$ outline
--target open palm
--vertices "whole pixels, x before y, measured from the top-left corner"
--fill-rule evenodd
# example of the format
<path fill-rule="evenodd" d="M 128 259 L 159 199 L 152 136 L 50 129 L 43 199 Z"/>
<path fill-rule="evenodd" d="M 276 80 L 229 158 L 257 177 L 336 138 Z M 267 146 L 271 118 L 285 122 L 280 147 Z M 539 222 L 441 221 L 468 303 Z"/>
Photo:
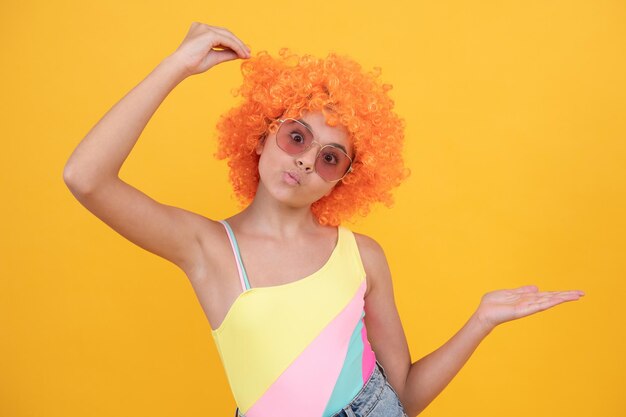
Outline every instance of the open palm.
<path fill-rule="evenodd" d="M 514 289 L 508 289 L 493 291 L 488 293 L 483 296 L 477 311 L 478 317 L 488 326 L 493 327 L 504 322 L 524 317 L 550 308 L 564 302 L 577 300 L 585 294 L 581 291 L 577 290 L 563 291 L 538 291 L 537 287 L 533 285 L 529 285 Z"/>

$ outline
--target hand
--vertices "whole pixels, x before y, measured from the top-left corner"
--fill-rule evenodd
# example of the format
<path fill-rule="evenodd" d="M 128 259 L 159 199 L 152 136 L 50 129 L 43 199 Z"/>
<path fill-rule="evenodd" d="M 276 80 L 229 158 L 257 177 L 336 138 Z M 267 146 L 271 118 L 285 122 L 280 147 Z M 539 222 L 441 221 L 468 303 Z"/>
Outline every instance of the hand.
<path fill-rule="evenodd" d="M 513 289 L 492 291 L 486 294 L 482 297 L 481 302 L 475 314 L 481 323 L 489 330 L 502 323 L 527 316 L 550 308 L 564 302 L 577 300 L 585 294 L 580 290 L 563 291 L 539 292 L 536 286 L 531 285 Z"/>
<path fill-rule="evenodd" d="M 250 49 L 239 39 L 228 30 L 224 28 L 193 22 L 186 36 L 181 44 L 170 57 L 185 68 L 187 75 L 192 75 L 204 72 L 210 68 L 220 63 L 238 58 L 245 59 L 250 58 Z"/>

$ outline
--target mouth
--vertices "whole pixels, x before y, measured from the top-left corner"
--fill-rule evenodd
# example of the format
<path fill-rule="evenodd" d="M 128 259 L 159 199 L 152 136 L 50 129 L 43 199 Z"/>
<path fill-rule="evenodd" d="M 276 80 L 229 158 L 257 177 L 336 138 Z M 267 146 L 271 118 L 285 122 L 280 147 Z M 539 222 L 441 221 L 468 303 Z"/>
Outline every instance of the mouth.
<path fill-rule="evenodd" d="M 292 185 L 300 185 L 300 178 L 299 174 L 296 173 L 291 171 L 285 171 L 283 174 L 283 179 L 287 184 Z"/>

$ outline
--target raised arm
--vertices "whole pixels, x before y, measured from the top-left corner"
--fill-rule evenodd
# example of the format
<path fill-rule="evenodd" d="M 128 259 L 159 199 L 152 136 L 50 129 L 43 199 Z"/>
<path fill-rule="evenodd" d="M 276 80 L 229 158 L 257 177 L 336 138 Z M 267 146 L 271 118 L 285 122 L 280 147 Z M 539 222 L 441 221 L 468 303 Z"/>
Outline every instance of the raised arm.
<path fill-rule="evenodd" d="M 203 72 L 215 65 L 230 60 L 249 57 L 249 49 L 228 30 L 194 22 L 180 46 L 160 63 L 150 74 L 113 106 L 89 132 L 76 148 L 65 165 L 62 177 L 72 193 L 87 209 L 123 236 L 143 248 L 173 262 L 189 273 L 200 254 L 196 233 L 201 228 L 210 230 L 212 226 L 202 217 L 188 211 L 159 203 L 119 178 L 119 171 L 151 117 L 172 89 L 189 76 Z"/>

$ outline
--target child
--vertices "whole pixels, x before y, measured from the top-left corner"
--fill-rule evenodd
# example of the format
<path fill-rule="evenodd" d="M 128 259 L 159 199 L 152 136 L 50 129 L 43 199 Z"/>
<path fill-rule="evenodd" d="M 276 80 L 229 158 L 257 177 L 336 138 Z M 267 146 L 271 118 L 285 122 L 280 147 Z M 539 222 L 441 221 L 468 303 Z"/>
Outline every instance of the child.
<path fill-rule="evenodd" d="M 583 296 L 581 291 L 540 292 L 533 286 L 487 293 L 465 326 L 442 347 L 413 364 L 393 297 L 392 281 L 384 253 L 375 241 L 339 225 L 355 213 L 366 214 L 372 202 L 390 203 L 390 191 L 407 176 L 401 156 L 404 123 L 394 113 L 387 86 L 379 83 L 376 74 L 363 72 L 353 60 L 331 54 L 324 60 L 282 52 L 277 59 L 262 53 L 251 59 L 248 47 L 227 29 L 193 22 L 182 44 L 119 102 L 91 130 L 70 156 L 64 171 L 65 182 L 82 205 L 132 242 L 176 264 L 185 272 L 212 327 L 212 333 L 238 407 L 236 415 L 250 417 L 309 416 L 362 416 L 377 417 L 414 416 L 421 412 L 455 376 L 484 337 L 500 323 L 528 315 Z M 247 207 L 227 220 L 217 221 L 177 208 L 160 204 L 118 178 L 118 172 L 150 118 L 169 92 L 186 77 L 203 72 L 220 63 L 243 58 L 244 85 L 238 90 L 244 102 L 220 118 L 218 158 L 228 158 L 234 191 Z"/>

